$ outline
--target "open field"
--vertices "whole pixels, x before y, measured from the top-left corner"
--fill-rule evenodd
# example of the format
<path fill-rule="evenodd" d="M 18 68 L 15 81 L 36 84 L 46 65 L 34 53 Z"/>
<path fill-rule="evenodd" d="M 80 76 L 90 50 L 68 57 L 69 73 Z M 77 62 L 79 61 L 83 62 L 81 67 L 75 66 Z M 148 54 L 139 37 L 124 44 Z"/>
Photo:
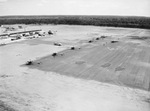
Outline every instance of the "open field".
<path fill-rule="evenodd" d="M 119 28 L 109 27 L 83 26 L 71 25 L 25 25 L 26 30 L 32 30 L 41 29 L 45 31 L 51 30 L 55 33 L 51 36 L 47 36 L 30 40 L 25 40 L 8 44 L 0 47 L 0 111 L 73 111 L 145 111 L 149 111 L 150 107 L 150 72 L 150 38 L 149 40 L 150 31 L 146 29 Z M 27 67 L 25 64 L 29 60 L 33 60 L 33 64 Z M 62 43 L 62 46 L 55 46 L 53 42 L 58 42 Z M 52 57 L 52 53 L 58 53 L 58 56 Z M 73 45 L 76 50 L 69 50 Z M 99 37 L 106 36 L 106 38 L 100 38 Z M 119 41 L 117 42 L 111 43 L 111 41 Z M 88 43 L 91 39 L 92 43 Z M 99 41 L 95 39 L 99 38 Z"/>
<path fill-rule="evenodd" d="M 111 40 L 114 40 L 109 38 L 104 39 L 96 40 L 95 39 L 94 43 L 88 43 L 80 49 L 78 47 L 74 50 L 67 49 L 67 50 L 59 52 L 65 55 L 62 56 L 54 57 L 50 55 L 35 61 L 35 64 L 30 67 L 41 69 L 40 70 L 56 72 L 62 74 L 75 77 L 80 78 L 95 80 L 102 82 L 107 82 L 116 84 L 121 85 L 126 85 L 130 87 L 134 87 L 143 89 L 148 90 L 150 91 L 150 59 L 150 49 L 149 45 L 143 45 L 139 43 L 132 43 L 125 40 L 123 40 L 119 39 L 119 42 L 115 43 L 111 43 Z M 36 64 L 40 62 L 42 64 Z"/>

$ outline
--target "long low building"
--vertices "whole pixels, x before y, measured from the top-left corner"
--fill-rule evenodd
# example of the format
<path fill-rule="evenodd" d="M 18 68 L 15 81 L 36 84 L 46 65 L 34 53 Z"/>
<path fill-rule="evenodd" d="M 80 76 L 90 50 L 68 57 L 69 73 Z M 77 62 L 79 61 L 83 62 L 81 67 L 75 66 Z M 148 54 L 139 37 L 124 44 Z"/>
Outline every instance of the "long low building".
<path fill-rule="evenodd" d="M 21 34 L 33 32 L 39 32 L 43 30 L 31 30 L 29 31 L 24 31 L 12 33 L 5 34 L 1 34 L 0 37 L 9 36 L 19 34 Z"/>
<path fill-rule="evenodd" d="M 8 34 L 11 35 L 20 34 L 33 32 L 39 32 L 43 30 L 32 30 L 30 31 L 25 31 L 12 33 Z"/>

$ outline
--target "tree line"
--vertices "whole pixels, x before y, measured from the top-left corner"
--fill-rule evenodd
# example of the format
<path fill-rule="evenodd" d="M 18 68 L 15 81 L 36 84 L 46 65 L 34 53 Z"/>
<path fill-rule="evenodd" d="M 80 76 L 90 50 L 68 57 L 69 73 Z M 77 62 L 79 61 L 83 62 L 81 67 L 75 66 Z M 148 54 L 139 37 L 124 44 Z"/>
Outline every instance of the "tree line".
<path fill-rule="evenodd" d="M 138 28 L 150 29 L 150 18 L 148 17 L 139 17 L 121 16 L 1 16 L 0 19 L 0 25 L 9 24 L 57 24 L 55 25 L 60 24 L 77 25 L 87 25 L 104 26 L 121 27 Z"/>

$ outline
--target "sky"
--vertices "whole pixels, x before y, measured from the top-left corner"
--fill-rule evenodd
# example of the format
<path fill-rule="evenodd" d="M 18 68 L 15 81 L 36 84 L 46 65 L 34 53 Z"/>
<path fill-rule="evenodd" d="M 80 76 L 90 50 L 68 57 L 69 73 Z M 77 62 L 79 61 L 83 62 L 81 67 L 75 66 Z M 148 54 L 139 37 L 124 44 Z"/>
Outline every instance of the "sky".
<path fill-rule="evenodd" d="M 129 16 L 145 16 L 150 17 L 150 0 L 0 0 L 0 16 L 9 15 L 110 15 Z"/>

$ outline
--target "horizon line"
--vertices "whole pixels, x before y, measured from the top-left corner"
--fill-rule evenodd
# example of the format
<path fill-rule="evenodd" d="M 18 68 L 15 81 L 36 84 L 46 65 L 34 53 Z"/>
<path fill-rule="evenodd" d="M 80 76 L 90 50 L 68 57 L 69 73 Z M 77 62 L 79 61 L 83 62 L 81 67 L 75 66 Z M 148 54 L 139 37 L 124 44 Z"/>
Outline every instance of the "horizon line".
<path fill-rule="evenodd" d="M 69 15 L 61 14 L 63 15 L 59 14 L 61 15 L 0 15 L 0 17 L 14 16 L 109 16 L 114 17 L 112 16 L 117 17 L 145 17 L 150 18 L 150 16 L 146 16 L 132 15 Z"/>

